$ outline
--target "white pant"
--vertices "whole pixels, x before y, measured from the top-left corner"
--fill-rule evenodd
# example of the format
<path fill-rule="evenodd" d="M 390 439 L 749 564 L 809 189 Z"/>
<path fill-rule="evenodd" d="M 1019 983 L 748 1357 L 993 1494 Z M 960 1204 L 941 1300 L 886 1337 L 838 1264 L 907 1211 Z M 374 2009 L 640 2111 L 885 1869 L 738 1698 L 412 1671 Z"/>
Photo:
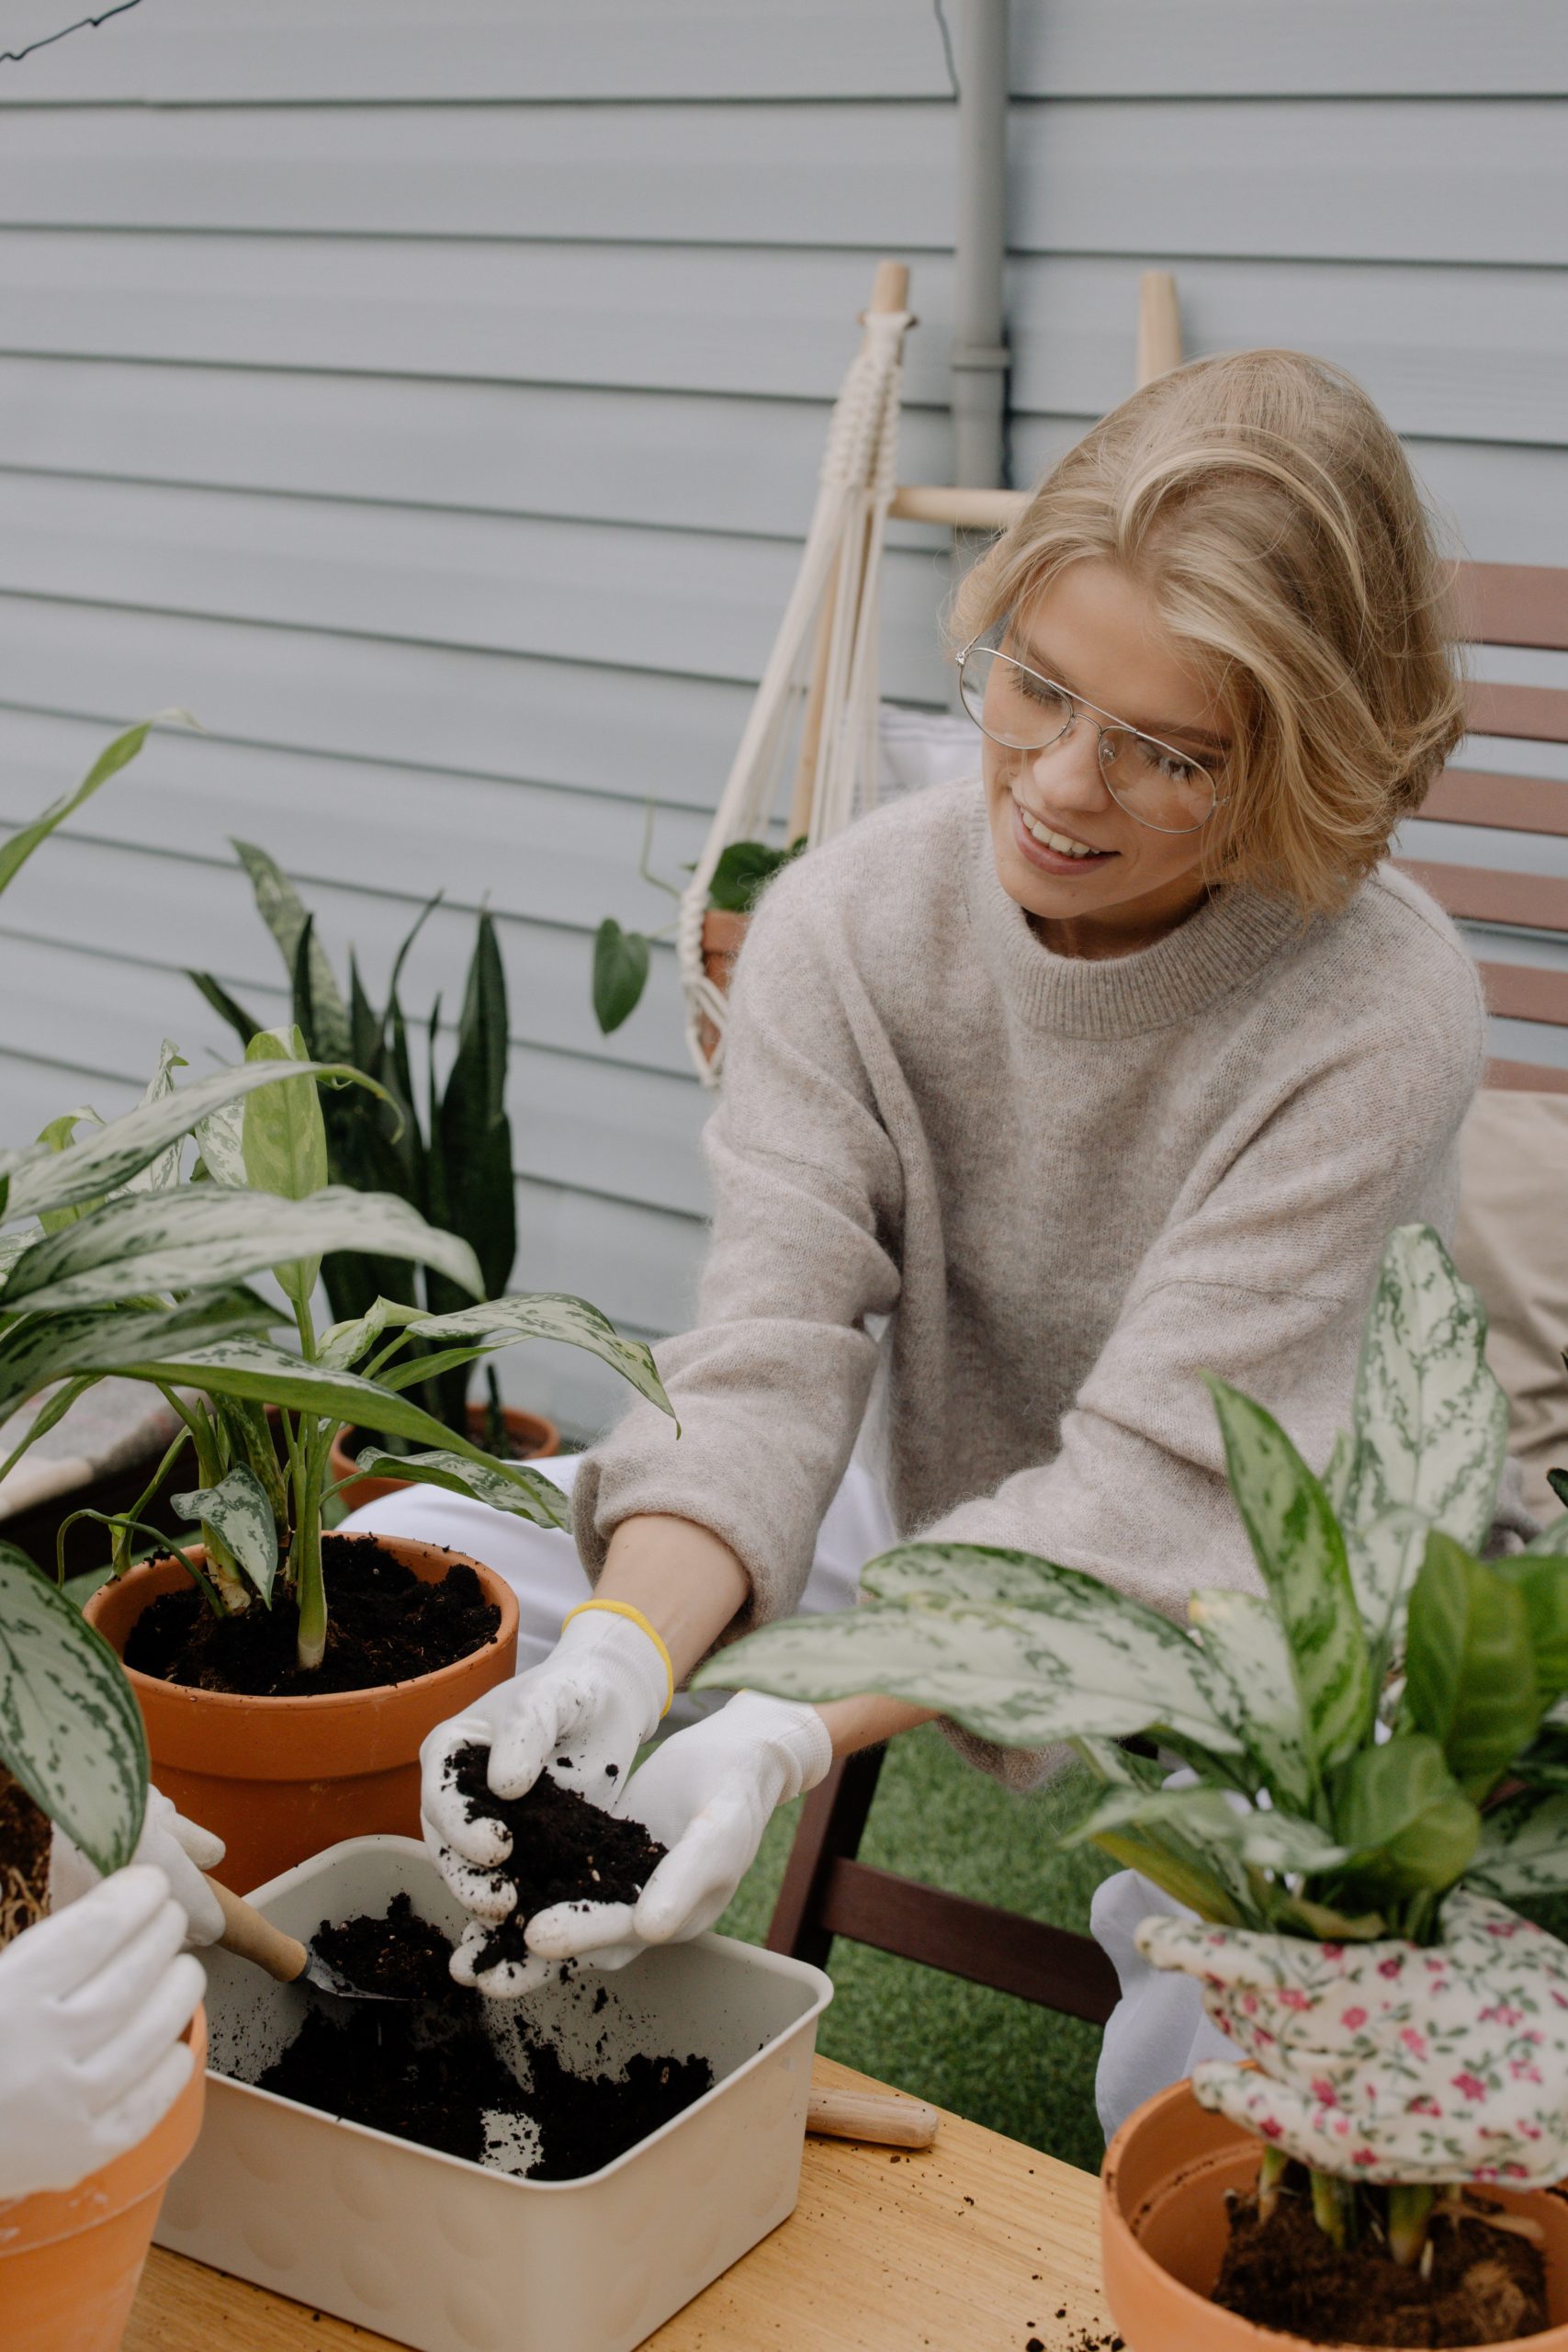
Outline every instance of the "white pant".
<path fill-rule="evenodd" d="M 1184 1973 L 1156 1970 L 1137 1953 L 1133 1939 L 1140 1921 L 1154 1915 L 1195 1916 L 1138 1873 L 1122 1871 L 1101 1883 L 1092 1900 L 1091 1930 L 1116 1967 L 1122 1995 L 1106 2027 L 1096 2078 L 1096 2109 L 1108 2142 L 1132 2110 L 1161 2090 L 1186 2077 L 1201 2059 L 1236 2057 L 1235 2046 L 1206 2018 L 1197 1983 Z"/>
<path fill-rule="evenodd" d="M 592 1593 L 570 1534 L 535 1525 L 482 1503 L 432 1486 L 411 1485 L 354 1512 L 344 1522 L 344 1529 L 412 1538 L 451 1547 L 484 1563 L 511 1585 L 519 1601 L 518 1672 L 539 1663 L 554 1646 L 565 1615 Z M 887 1507 L 874 1478 L 857 1462 L 852 1462 L 824 1519 L 800 1608 L 806 1613 L 841 1611 L 853 1606 L 863 1566 L 897 1540 Z M 662 1728 L 674 1731 L 709 1713 L 729 1694 L 720 1691 L 697 1697 L 679 1692 Z M 570 1494 L 581 1455 L 543 1460 L 530 1464 Z"/>

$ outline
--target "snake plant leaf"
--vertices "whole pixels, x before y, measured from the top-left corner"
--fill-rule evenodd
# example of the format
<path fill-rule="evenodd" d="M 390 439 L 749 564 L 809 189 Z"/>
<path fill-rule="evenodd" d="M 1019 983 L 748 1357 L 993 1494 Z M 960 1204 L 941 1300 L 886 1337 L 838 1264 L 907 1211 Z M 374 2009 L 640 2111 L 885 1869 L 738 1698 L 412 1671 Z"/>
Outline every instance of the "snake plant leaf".
<path fill-rule="evenodd" d="M 1141 1611 L 1088 1577 L 1080 1594 L 1061 1570 L 1051 1609 L 931 1594 L 908 1602 L 877 1600 L 840 1615 L 804 1617 L 771 1625 L 728 1646 L 698 1670 L 692 1687 L 750 1687 L 788 1698 L 819 1702 L 872 1690 L 933 1707 L 982 1736 L 1010 1747 L 1033 1748 L 1095 1735 L 1116 1737 L 1169 1727 L 1220 1753 L 1237 1752 L 1242 1745 L 1213 1700 L 1210 1670 L 1196 1643 L 1152 1612 Z M 933 1545 L 903 1547 L 931 1553 L 979 1548 Z"/>
<path fill-rule="evenodd" d="M 1561 1892 L 1568 1886 L 1568 1794 L 1526 1791 L 1509 1797 L 1483 1814 L 1480 1845 L 1466 1875 L 1466 1884 L 1507 1901 Z"/>
<path fill-rule="evenodd" d="M 389 1454 L 375 1447 L 367 1447 L 355 1457 L 357 1472 L 427 1484 L 466 1496 L 537 1525 L 563 1528 L 570 1523 L 570 1501 L 561 1488 L 551 1480 L 522 1464 L 490 1461 L 471 1462 L 446 1448 L 402 1455 Z"/>
<path fill-rule="evenodd" d="M 593 1010 L 603 1035 L 610 1035 L 625 1023 L 636 1009 L 645 990 L 650 966 L 650 942 L 645 934 L 625 931 L 616 920 L 607 917 L 597 929 L 593 947 L 592 993 Z"/>
<path fill-rule="evenodd" d="M 571 1345 L 594 1355 L 622 1375 L 644 1397 L 674 1419 L 674 1409 L 663 1387 L 650 1350 L 642 1342 L 625 1338 L 600 1310 L 581 1297 L 557 1294 L 516 1294 L 441 1315 L 423 1316 L 408 1324 L 412 1337 L 443 1345 L 471 1345 L 478 1355 L 538 1338 Z"/>
<path fill-rule="evenodd" d="M 242 1147 L 247 1183 L 254 1189 L 299 1202 L 323 1191 L 328 1183 L 327 1139 L 319 1090 L 313 1078 L 291 1078 L 252 1097 L 244 1103 Z M 259 1031 L 246 1048 L 246 1062 L 305 1061 L 309 1057 L 303 1035 L 297 1024 L 288 1030 Z M 273 1271 L 298 1314 L 306 1310 L 320 1272 L 321 1254 L 312 1253 L 277 1264 Z"/>
<path fill-rule="evenodd" d="M 268 1606 L 278 1565 L 277 1525 L 269 1498 L 254 1473 L 243 1464 L 236 1464 L 216 1486 L 171 1495 L 171 1506 L 183 1519 L 204 1522 L 217 1532 L 234 1561 Z"/>
<path fill-rule="evenodd" d="M 39 1147 L 17 1156 L 20 1163 L 10 1170 L 10 1188 L 5 1214 L 13 1218 L 76 1204 L 115 1191 L 219 1106 L 288 1078 L 304 1074 L 358 1079 L 349 1065 L 277 1063 L 223 1069 L 113 1120 L 57 1155 Z"/>
<path fill-rule="evenodd" d="M 157 1193 L 166 1190 L 179 1182 L 183 1138 L 176 1139 L 128 1180 L 127 1189 Z M 163 1041 L 156 1069 L 141 1099 L 143 1105 L 154 1103 L 175 1092 L 175 1069 L 189 1067 L 187 1061 L 172 1040 L 166 1038 Z"/>
<path fill-rule="evenodd" d="M 187 711 L 171 707 L 130 729 L 112 741 L 100 754 L 80 784 L 44 810 L 39 817 L 11 833 L 0 849 L 0 892 L 4 891 L 39 844 L 107 781 L 138 756 L 152 727 L 162 724 L 197 726 Z"/>
<path fill-rule="evenodd" d="M 1363 1627 L 1352 1588 L 1344 1539 L 1323 1488 L 1272 1415 L 1221 1380 L 1206 1376 L 1219 1419 L 1234 1498 L 1279 1617 L 1288 1647 L 1307 1748 L 1319 1777 L 1325 1778 L 1368 1736 L 1377 1696 Z"/>
<path fill-rule="evenodd" d="M 148 1751 L 141 1713 L 118 1658 L 64 1595 L 40 1575 L 16 1545 L 0 1542 L 0 1760 L 33 1800 L 104 1874 L 126 1866 L 134 1854 L 143 1822 L 149 1773 Z"/>
<path fill-rule="evenodd" d="M 1487 1794 L 1514 1758 L 1532 1738 L 1546 1707 L 1538 1687 L 1529 1611 L 1522 1590 L 1488 1564 L 1473 1558 L 1450 1538 L 1434 1530 L 1409 1600 L 1403 1718 L 1437 1743 L 1456 1780 L 1476 1800 Z"/>
<path fill-rule="evenodd" d="M 292 883 L 269 854 L 256 845 L 234 838 L 232 844 L 248 876 L 258 911 L 275 939 L 291 983 L 300 940 L 310 917 Z M 317 1053 L 326 1059 L 348 1063 L 352 1058 L 352 1032 L 348 1012 L 324 949 L 312 936 L 309 952 L 309 978 L 311 1018 L 308 1024 Z"/>
<path fill-rule="evenodd" d="M 282 1320 L 279 1311 L 243 1290 L 225 1289 L 198 1292 L 174 1307 L 136 1306 L 75 1309 L 50 1315 L 20 1316 L 0 1334 L 0 1419 L 54 1380 L 126 1372 L 129 1367 L 212 1344 L 223 1338 L 259 1335 Z"/>
<path fill-rule="evenodd" d="M 1484 1360 L 1485 1317 L 1475 1291 L 1460 1278 L 1438 1236 L 1427 1226 L 1398 1227 L 1389 1241 L 1370 1309 L 1356 1383 L 1353 1413 L 1355 1453 L 1343 1509 L 1347 1527 L 1361 1538 L 1397 1506 L 1413 1507 L 1430 1523 L 1473 1553 L 1482 1547 L 1489 1528 L 1506 1442 L 1507 1400 Z M 1351 1546 L 1359 1603 L 1374 1646 L 1390 1661 L 1397 1654 L 1404 1604 L 1420 1561 L 1408 1545 L 1381 1546 L 1362 1542 Z"/>
<path fill-rule="evenodd" d="M 433 1104 L 427 1172 L 432 1217 L 470 1242 L 480 1263 L 486 1297 L 502 1295 L 511 1278 L 517 1248 L 515 1179 L 512 1134 L 505 1105 L 508 1019 L 504 974 L 493 919 L 481 913 L 467 979 L 455 1054 L 438 1109 Z M 441 1417 L 455 1428 L 462 1423 L 468 1384 L 467 1367 L 453 1367 L 438 1385 Z M 426 1275 L 427 1305 L 438 1316 L 466 1304 L 438 1275 Z"/>
<path fill-rule="evenodd" d="M 1424 1734 L 1400 1734 L 1381 1744 L 1364 1748 L 1352 1759 L 1342 1782 L 1336 1811 L 1338 1833 L 1351 1852 L 1344 1882 L 1352 1905 L 1386 1908 L 1405 1896 L 1432 1892 L 1441 1894 L 1460 1880 L 1475 1853 L 1481 1836 L 1482 1815 L 1452 1774 L 1439 1742 Z"/>
<path fill-rule="evenodd" d="M 186 973 L 209 1004 L 235 1033 L 243 1051 L 262 1024 L 245 1011 L 211 974 L 186 967 Z"/>
<path fill-rule="evenodd" d="M 1227 1717 L 1240 1733 L 1271 1792 L 1290 1808 L 1305 1814 L 1313 1804 L 1314 1781 L 1289 1651 L 1280 1619 L 1270 1603 L 1259 1595 L 1221 1588 L 1194 1592 L 1189 1604 L 1189 1618 L 1201 1635 L 1204 1656 L 1219 1669 L 1228 1690 Z"/>
<path fill-rule="evenodd" d="M 365 1247 L 401 1259 L 435 1265 L 474 1293 L 479 1289 L 479 1269 L 467 1244 L 427 1225 L 407 1204 L 389 1195 L 360 1194 L 334 1186 L 298 1202 L 270 1193 L 203 1185 L 158 1195 L 113 1199 L 76 1225 L 35 1242 L 13 1263 L 3 1296 L 5 1307 L 51 1308 L 116 1303 L 151 1292 L 207 1286 L 330 1249 Z"/>
<path fill-rule="evenodd" d="M 1060 1842 L 1066 1847 L 1099 1840 L 1104 1833 L 1126 1826 L 1148 1829 L 1168 1826 L 1205 1846 L 1220 1844 L 1250 1868 L 1298 1874 L 1329 1871 L 1346 1861 L 1348 1850 L 1311 1821 L 1281 1811 L 1255 1809 L 1213 1787 L 1110 1790 Z"/>

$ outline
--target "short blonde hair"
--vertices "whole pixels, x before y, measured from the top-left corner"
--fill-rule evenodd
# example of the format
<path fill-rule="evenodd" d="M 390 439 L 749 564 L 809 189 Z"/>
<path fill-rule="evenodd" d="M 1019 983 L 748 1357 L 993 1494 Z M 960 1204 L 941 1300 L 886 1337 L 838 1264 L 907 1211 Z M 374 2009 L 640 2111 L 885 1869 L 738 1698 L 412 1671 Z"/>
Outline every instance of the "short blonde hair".
<path fill-rule="evenodd" d="M 1255 350 L 1191 362 L 1144 388 L 1094 427 L 1048 474 L 1020 519 L 969 572 L 955 597 L 950 629 L 956 648 L 1015 613 L 1075 560 L 1110 557 L 1148 588 L 1166 625 L 1213 675 L 1235 742 L 1222 786 L 1226 797 L 1204 831 L 1205 870 L 1213 882 L 1242 882 L 1295 901 L 1306 915 L 1335 911 L 1383 855 L 1396 824 L 1418 807 L 1463 731 L 1462 685 L 1447 610 L 1450 569 L 1398 439 L 1364 391 L 1336 366 L 1290 350 Z"/>

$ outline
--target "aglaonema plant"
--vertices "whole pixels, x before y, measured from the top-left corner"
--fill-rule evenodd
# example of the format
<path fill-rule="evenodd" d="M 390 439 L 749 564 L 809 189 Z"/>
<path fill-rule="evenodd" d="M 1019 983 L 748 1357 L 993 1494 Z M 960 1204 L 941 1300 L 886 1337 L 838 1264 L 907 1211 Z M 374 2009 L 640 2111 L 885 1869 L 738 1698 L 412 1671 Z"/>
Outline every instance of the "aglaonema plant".
<path fill-rule="evenodd" d="M 561 1490 L 525 1465 L 500 1461 L 438 1421 L 405 1392 L 418 1382 L 524 1339 L 552 1338 L 592 1352 L 669 1411 L 649 1352 L 580 1299 L 552 1295 L 486 1300 L 480 1266 L 467 1242 L 429 1224 L 402 1198 L 329 1184 L 320 1082 L 363 1082 L 361 1073 L 306 1057 L 299 1034 L 253 1036 L 244 1066 L 176 1087 L 177 1051 L 167 1044 L 141 1106 L 107 1125 L 73 1112 L 26 1150 L 0 1155 L 0 1217 L 28 1220 L 22 1232 L 0 1234 L 0 1418 L 53 1382 L 59 1384 L 0 1473 L 1 1476 L 94 1380 L 111 1373 L 156 1384 L 184 1426 L 137 1505 L 103 1520 L 114 1535 L 114 1571 L 124 1572 L 139 1540 L 167 1541 L 141 1516 L 188 1438 L 199 1482 L 173 1502 L 200 1531 L 206 1565 L 174 1546 L 218 1614 L 271 1606 L 280 1584 L 298 1607 L 298 1662 L 309 1671 L 321 1663 L 329 1630 L 321 1545 L 332 1436 L 344 1419 L 397 1434 L 423 1450 L 398 1460 L 398 1475 L 468 1494 L 541 1524 L 565 1523 Z M 312 1299 L 323 1253 L 348 1248 L 436 1269 L 468 1303 L 441 1315 L 380 1297 L 362 1315 L 317 1330 Z M 246 1277 L 273 1273 L 286 1303 L 281 1309 L 248 1289 Z M 293 1351 L 265 1336 L 286 1320 L 294 1324 Z M 186 1175 L 182 1158 L 193 1133 L 200 1156 Z M 360 1469 L 385 1462 L 378 1448 L 365 1449 Z M 265 1413 L 277 1408 L 280 1450 Z"/>
<path fill-rule="evenodd" d="M 1437 1939 L 1444 1896 L 1461 1881 L 1506 1899 L 1568 1886 L 1568 1516 L 1513 1558 L 1478 1557 L 1491 1525 L 1505 1453 L 1507 1403 L 1484 1362 L 1484 1315 L 1430 1228 L 1410 1226 L 1393 1235 L 1369 1312 L 1348 1432 L 1317 1476 L 1271 1415 L 1223 1381 L 1210 1379 L 1232 1491 L 1259 1570 L 1262 1590 L 1196 1590 L 1184 1628 L 1088 1575 L 1021 1552 L 957 1544 L 906 1544 L 864 1569 L 861 1609 L 766 1627 L 721 1652 L 693 1680 L 817 1702 L 876 1691 L 932 1707 L 988 1740 L 1022 1749 L 1068 1743 L 1101 1786 L 1067 1843 L 1090 1840 L 1210 1921 L 1319 1939 Z M 1392 2242 L 1407 2260 L 1419 2253 L 1431 2189 L 1387 2189 Z M 1164 1786 L 1164 1770 L 1117 1745 L 1143 1734 L 1190 1769 L 1191 1786 Z M 1353 2210 L 1342 2183 L 1314 2178 L 1314 2210 L 1337 2235 Z"/>

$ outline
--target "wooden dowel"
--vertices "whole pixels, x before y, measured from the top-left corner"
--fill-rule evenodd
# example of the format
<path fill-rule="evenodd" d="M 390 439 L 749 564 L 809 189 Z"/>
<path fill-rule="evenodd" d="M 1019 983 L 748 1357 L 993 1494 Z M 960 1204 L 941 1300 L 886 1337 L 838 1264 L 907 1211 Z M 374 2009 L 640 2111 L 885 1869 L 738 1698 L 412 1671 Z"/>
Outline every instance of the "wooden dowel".
<path fill-rule="evenodd" d="M 257 1965 L 280 1983 L 292 1983 L 301 1976 L 308 1963 L 306 1946 L 274 1925 L 265 1915 L 213 1878 L 207 1880 L 223 1912 L 226 1926 L 219 1940 L 220 1948 Z"/>
<path fill-rule="evenodd" d="M 807 2131 L 823 2136 L 860 2140 L 875 2144 L 917 2149 L 930 2148 L 936 2139 L 940 2126 L 939 2111 L 928 2103 L 886 2094 L 847 2090 L 812 2090 L 808 2103 Z"/>
<path fill-rule="evenodd" d="M 1181 333 L 1175 278 L 1169 272 L 1144 272 L 1141 279 L 1137 344 L 1137 385 L 1141 387 L 1182 364 Z"/>
<path fill-rule="evenodd" d="M 898 488 L 889 512 L 894 518 L 931 523 L 961 530 L 998 531 L 1008 528 L 1028 506 L 1030 493 L 1005 490 L 910 485 Z"/>

